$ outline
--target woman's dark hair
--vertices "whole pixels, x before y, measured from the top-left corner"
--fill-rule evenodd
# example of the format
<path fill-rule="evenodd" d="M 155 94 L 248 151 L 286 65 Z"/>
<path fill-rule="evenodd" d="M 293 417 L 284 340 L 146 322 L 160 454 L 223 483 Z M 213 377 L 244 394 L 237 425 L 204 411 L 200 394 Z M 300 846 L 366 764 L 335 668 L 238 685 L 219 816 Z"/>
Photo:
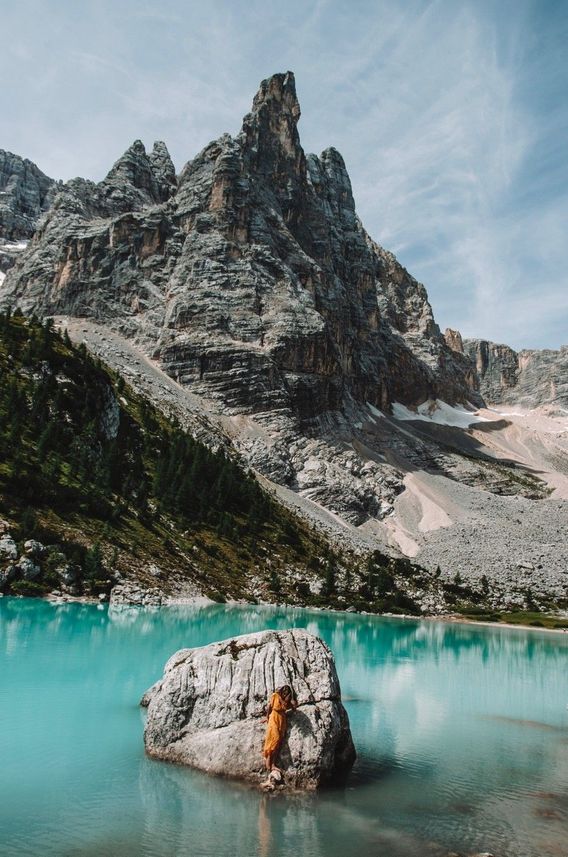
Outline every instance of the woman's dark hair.
<path fill-rule="evenodd" d="M 291 686 L 287 685 L 285 685 L 280 688 L 279 688 L 278 692 L 281 697 L 288 698 L 288 697 L 293 698 L 294 695 Z"/>

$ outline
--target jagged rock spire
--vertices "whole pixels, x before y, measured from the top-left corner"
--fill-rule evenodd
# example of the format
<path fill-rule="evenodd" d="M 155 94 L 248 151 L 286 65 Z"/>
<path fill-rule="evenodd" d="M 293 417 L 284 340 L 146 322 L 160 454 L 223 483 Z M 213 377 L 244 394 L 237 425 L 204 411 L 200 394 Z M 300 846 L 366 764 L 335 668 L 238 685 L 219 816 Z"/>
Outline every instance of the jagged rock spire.
<path fill-rule="evenodd" d="M 301 112 L 296 93 L 294 74 L 289 71 L 285 73 L 276 74 L 262 82 L 254 99 L 251 112 L 244 117 L 240 139 L 244 149 L 257 170 L 266 175 L 272 176 L 277 183 L 288 180 L 290 171 L 305 173 L 305 159 L 297 129 L 297 125 Z"/>
<path fill-rule="evenodd" d="M 159 142 L 155 143 L 153 151 L 148 156 L 144 145 L 140 140 L 136 140 L 115 163 L 104 180 L 103 185 L 114 186 L 121 190 L 128 186 L 142 192 L 146 204 L 156 204 L 167 200 L 175 188 L 175 170 L 167 149 L 164 143 Z"/>
<path fill-rule="evenodd" d="M 155 141 L 152 152 L 147 156 L 155 176 L 159 183 L 161 189 L 165 189 L 169 191 L 168 196 L 176 188 L 176 174 L 174 165 L 166 145 L 163 141 Z"/>
<path fill-rule="evenodd" d="M 278 73 L 262 81 L 258 91 L 253 100 L 252 113 L 257 113 L 267 107 L 276 112 L 288 112 L 296 125 L 301 115 L 299 102 L 297 98 L 294 73 L 289 70 L 285 73 Z"/>

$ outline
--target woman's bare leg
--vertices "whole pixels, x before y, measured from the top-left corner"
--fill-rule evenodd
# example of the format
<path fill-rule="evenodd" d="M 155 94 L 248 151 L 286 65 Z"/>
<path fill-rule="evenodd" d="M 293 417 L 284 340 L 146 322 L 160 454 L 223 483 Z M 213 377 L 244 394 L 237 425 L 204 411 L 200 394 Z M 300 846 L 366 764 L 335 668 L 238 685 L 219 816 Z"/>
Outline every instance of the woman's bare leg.
<path fill-rule="evenodd" d="M 283 773 L 280 768 L 279 769 L 275 763 L 275 758 L 278 752 L 278 748 L 271 753 L 267 754 L 265 758 L 265 764 L 266 768 L 269 773 L 274 770 L 282 774 Z"/>

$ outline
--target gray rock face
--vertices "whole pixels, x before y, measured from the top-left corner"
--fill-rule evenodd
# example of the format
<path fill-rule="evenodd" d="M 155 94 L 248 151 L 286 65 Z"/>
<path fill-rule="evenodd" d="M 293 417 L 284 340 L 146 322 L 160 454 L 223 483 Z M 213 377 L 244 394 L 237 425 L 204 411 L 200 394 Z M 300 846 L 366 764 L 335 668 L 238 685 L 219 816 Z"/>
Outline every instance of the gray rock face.
<path fill-rule="evenodd" d="M 50 207 L 57 185 L 55 181 L 47 176 L 32 162 L 4 150 L 0 150 L 0 237 L 12 241 L 24 238 L 30 238 L 35 232 L 40 216 Z"/>
<path fill-rule="evenodd" d="M 41 572 L 41 568 L 38 564 L 28 557 L 21 557 L 16 565 L 16 567 L 24 579 L 25 580 L 33 580 L 39 576 Z"/>
<path fill-rule="evenodd" d="M 0 558 L 5 559 L 16 559 L 18 556 L 18 551 L 16 543 L 9 535 L 4 535 L 0 540 Z"/>
<path fill-rule="evenodd" d="M 4 568 L 0 568 L 0 592 L 17 576 L 17 568 L 12 564 L 10 564 Z"/>
<path fill-rule="evenodd" d="M 158 588 L 149 588 L 143 589 L 132 581 L 126 581 L 115 585 L 111 592 L 110 600 L 111 606 L 131 606 L 129 605 L 148 607 L 161 606 L 164 597 Z"/>
<path fill-rule="evenodd" d="M 78 580 L 79 576 L 79 570 L 74 566 L 65 562 L 56 568 L 56 572 L 61 583 L 65 587 L 74 587 Z"/>
<path fill-rule="evenodd" d="M 320 639 L 301 629 L 287 631 L 268 631 L 245 635 L 197 649 L 183 649 L 172 656 L 166 664 L 163 677 L 143 697 L 142 704 L 149 706 L 144 736 L 146 752 L 153 757 L 189 765 L 209 773 L 259 783 L 264 774 L 262 753 L 266 724 L 262 722 L 264 708 L 273 691 L 284 684 L 292 684 L 297 696 L 299 708 L 288 716 L 288 726 L 277 764 L 284 770 L 285 784 L 291 788 L 312 789 L 347 776 L 355 757 L 347 714 L 341 702 L 339 684 L 331 651 Z"/>
<path fill-rule="evenodd" d="M 483 340 L 467 339 L 463 343 L 463 349 L 474 365 L 476 376 L 475 387 L 489 404 L 511 403 L 531 408 L 547 404 L 556 404 L 564 407 L 568 407 L 568 345 L 558 350 L 524 350 L 516 352 L 508 346 Z"/>
<path fill-rule="evenodd" d="M 39 558 L 43 556 L 45 552 L 45 548 L 42 543 L 33 539 L 31 539 L 24 542 L 24 551 L 27 556 L 33 559 Z"/>
<path fill-rule="evenodd" d="M 434 321 L 425 290 L 388 254 L 370 240 L 356 215 L 349 178 L 340 154 L 333 149 L 305 157 L 296 127 L 300 114 L 293 75 L 287 72 L 263 82 L 237 138 L 223 136 L 186 165 L 176 183 L 172 162 L 162 142 L 148 156 L 140 140 L 132 145 L 99 185 L 77 179 L 64 185 L 37 239 L 5 283 L 3 303 L 18 303 L 28 311 L 91 316 L 131 334 L 161 360 L 167 371 L 200 394 L 218 401 L 231 413 L 275 412 L 309 425 L 329 411 L 341 411 L 350 399 L 387 408 L 391 400 L 416 401 L 441 394 L 454 401 L 470 393 L 460 361 L 453 356 Z"/>

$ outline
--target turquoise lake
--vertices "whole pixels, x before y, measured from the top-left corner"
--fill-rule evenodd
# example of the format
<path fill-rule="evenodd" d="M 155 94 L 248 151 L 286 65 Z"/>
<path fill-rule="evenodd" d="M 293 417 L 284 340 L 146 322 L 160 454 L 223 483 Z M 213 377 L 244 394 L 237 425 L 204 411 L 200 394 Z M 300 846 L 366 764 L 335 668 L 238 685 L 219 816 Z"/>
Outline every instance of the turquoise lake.
<path fill-rule="evenodd" d="M 341 856 L 420 857 L 488 851 L 498 857 L 567 857 L 568 849 L 568 634 L 260 607 L 184 606 L 148 610 L 77 604 L 56 605 L 35 599 L 0 598 L 0 855 L 18 855 L 92 855 L 220 857 Z M 144 714 L 137 704 L 142 694 L 161 674 L 165 661 L 174 651 L 257 630 L 301 626 L 322 637 L 333 649 L 359 758 L 346 788 L 297 797 L 263 796 L 245 786 L 145 758 L 142 737 Z"/>

